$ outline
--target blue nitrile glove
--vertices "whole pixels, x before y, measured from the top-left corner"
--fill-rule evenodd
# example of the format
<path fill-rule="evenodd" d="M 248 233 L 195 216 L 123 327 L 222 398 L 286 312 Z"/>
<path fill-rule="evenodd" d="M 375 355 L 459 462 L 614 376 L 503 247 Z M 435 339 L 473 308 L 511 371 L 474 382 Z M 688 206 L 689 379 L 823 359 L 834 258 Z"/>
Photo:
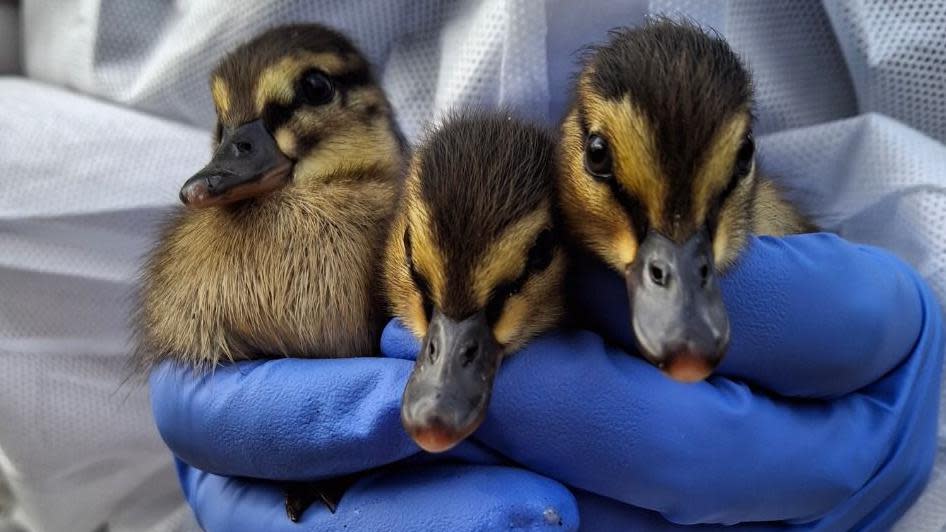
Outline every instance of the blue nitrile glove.
<path fill-rule="evenodd" d="M 202 528 L 210 532 L 305 531 L 347 530 L 352 531 L 448 531 L 454 532 L 500 530 L 543 531 L 574 531 L 578 529 L 578 514 L 575 500 L 569 491 L 558 483 L 530 472 L 510 467 L 462 464 L 439 464 L 425 465 L 401 472 L 383 472 L 371 474 L 360 480 L 346 492 L 335 515 L 316 502 L 295 524 L 287 518 L 285 508 L 285 491 L 277 484 L 220 476 L 202 472 L 178 462 L 182 487 Z"/>
<path fill-rule="evenodd" d="M 797 522 L 828 530 L 886 526 L 904 510 L 924 483 L 932 464 L 943 340 L 938 306 L 929 291 L 910 268 L 885 253 L 825 235 L 808 235 L 783 239 L 753 238 L 742 261 L 724 278 L 723 289 L 732 324 L 732 345 L 720 372 L 725 374 L 694 385 L 675 383 L 644 362 L 586 332 L 556 332 L 538 340 L 503 363 L 487 419 L 474 438 L 523 465 L 575 487 L 585 529 L 621 524 L 622 528 L 657 523 L 730 523 L 753 521 Z M 399 427 L 399 402 L 410 364 L 396 359 L 352 359 L 331 361 L 271 361 L 218 369 L 214 376 L 195 380 L 186 372 L 163 366 L 152 377 L 152 402 L 160 431 L 177 455 L 197 467 L 220 474 L 275 478 L 320 478 L 404 459 L 418 450 Z M 595 315 L 607 337 L 628 345 L 625 288 L 610 273 L 588 274 L 588 292 L 597 298 L 584 312 Z M 386 330 L 382 348 L 391 357 L 412 357 L 418 343 L 394 323 Z M 246 502 L 218 488 L 216 496 L 190 501 L 199 515 Z M 240 493 L 266 489 L 261 484 Z"/>
<path fill-rule="evenodd" d="M 502 458 L 476 444 L 463 443 L 445 457 L 452 463 L 422 453 L 401 432 L 398 403 L 390 395 L 401 391 L 413 363 L 401 359 L 364 358 L 344 360 L 312 360 L 292 359 L 246 362 L 217 368 L 213 373 L 196 377 L 190 369 L 166 363 L 151 373 L 152 404 L 162 435 L 179 456 L 208 470 L 231 475 L 227 477 L 206 473 L 177 458 L 178 474 L 186 498 L 204 530 L 230 532 L 336 530 L 449 530 L 456 532 L 488 530 L 571 531 L 578 529 L 577 504 L 572 494 L 561 484 L 531 472 L 507 466 Z M 334 515 L 317 502 L 297 524 L 286 516 L 283 484 L 236 477 L 240 476 L 287 480 L 307 480 L 334 476 L 404 459 L 408 469 L 374 472 L 357 481 L 344 495 Z"/>

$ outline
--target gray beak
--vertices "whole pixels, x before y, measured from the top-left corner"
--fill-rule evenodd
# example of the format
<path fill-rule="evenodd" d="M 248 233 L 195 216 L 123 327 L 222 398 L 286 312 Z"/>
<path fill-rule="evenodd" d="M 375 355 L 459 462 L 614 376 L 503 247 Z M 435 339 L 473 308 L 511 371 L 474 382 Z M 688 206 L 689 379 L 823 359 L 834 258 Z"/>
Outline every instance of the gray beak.
<path fill-rule="evenodd" d="M 625 273 L 631 311 L 632 326 L 639 349 L 645 358 L 676 380 L 686 382 L 700 381 L 710 375 L 720 361 L 728 345 L 730 329 L 715 271 L 711 247 L 706 232 L 701 231 L 682 244 L 678 244 L 652 230 L 640 245 L 636 258 Z"/>

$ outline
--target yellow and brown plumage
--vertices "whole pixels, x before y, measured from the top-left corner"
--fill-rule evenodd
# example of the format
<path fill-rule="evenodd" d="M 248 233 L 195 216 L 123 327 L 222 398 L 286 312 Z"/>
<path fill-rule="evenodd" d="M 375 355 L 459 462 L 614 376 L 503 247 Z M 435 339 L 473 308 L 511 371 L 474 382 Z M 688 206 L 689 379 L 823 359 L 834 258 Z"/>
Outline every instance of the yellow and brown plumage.
<path fill-rule="evenodd" d="M 638 28 L 615 31 L 606 44 L 591 48 L 576 82 L 574 100 L 561 126 L 559 192 L 569 233 L 612 268 L 626 277 L 632 311 L 632 328 L 643 356 L 679 380 L 699 380 L 712 371 L 727 347 L 729 329 L 714 272 L 723 271 L 738 257 L 750 233 L 780 235 L 815 229 L 779 192 L 774 183 L 757 172 L 752 134 L 752 91 L 749 73 L 725 41 L 690 24 L 658 20 Z"/>
<path fill-rule="evenodd" d="M 169 222 L 145 267 L 141 291 L 138 362 L 144 368 L 167 358 L 206 369 L 221 361 L 280 356 L 339 357 L 375 354 L 384 314 L 377 281 L 382 247 L 401 183 L 404 146 L 385 95 L 373 79 L 368 63 L 345 37 L 325 27 L 313 24 L 276 27 L 227 55 L 211 76 L 212 93 L 218 117 L 213 161 L 185 184 L 180 197 L 187 206 Z"/>
<path fill-rule="evenodd" d="M 561 243 L 554 194 L 554 149 L 551 137 L 542 129 L 502 113 L 468 112 L 452 114 L 417 150 L 412 159 L 398 216 L 389 237 L 385 262 L 385 280 L 392 311 L 423 344 L 403 398 L 402 419 L 409 434 L 424 448 L 435 453 L 450 448 L 471 433 L 483 419 L 491 392 L 493 379 L 503 356 L 516 352 L 530 338 L 555 325 L 562 313 L 561 286 L 565 269 L 565 252 Z"/>
<path fill-rule="evenodd" d="M 211 90 L 218 117 L 212 162 L 185 183 L 179 195 L 186 206 L 167 224 L 144 269 L 137 323 L 137 365 L 144 370 L 166 359 L 207 370 L 222 361 L 288 356 L 322 358 L 362 356 L 376 353 L 385 316 L 380 284 L 381 254 L 402 181 L 406 148 L 385 95 L 374 80 L 367 61 L 345 36 L 317 24 L 282 26 L 266 32 L 227 55 L 211 75 Z M 321 499 L 332 511 L 352 477 L 290 486 L 285 508 L 293 521 L 315 500 Z"/>

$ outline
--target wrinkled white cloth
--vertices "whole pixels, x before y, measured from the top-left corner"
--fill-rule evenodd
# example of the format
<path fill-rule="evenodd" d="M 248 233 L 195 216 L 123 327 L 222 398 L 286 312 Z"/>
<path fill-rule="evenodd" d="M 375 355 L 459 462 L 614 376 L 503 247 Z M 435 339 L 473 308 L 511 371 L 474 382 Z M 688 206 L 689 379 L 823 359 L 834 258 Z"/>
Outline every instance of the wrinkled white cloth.
<path fill-rule="evenodd" d="M 175 204 L 180 183 L 207 161 L 213 113 L 206 76 L 226 50 L 275 24 L 312 20 L 332 25 L 348 33 L 373 61 L 408 137 L 415 139 L 426 123 L 455 105 L 505 105 L 549 124 L 561 117 L 579 46 L 601 40 L 613 26 L 639 24 L 647 13 L 681 14 L 721 31 L 750 64 L 756 81 L 759 148 L 762 167 L 796 190 L 797 199 L 826 227 L 848 238 L 889 248 L 916 266 L 946 301 L 946 7 L 941 2 L 864 0 L 775 2 L 671 0 L 636 1 L 502 0 L 449 1 L 417 0 L 356 0 L 292 1 L 213 0 L 174 3 L 26 0 L 22 2 L 22 48 L 26 78 L 0 78 L 0 466 L 18 500 L 17 519 L 28 531 L 92 531 L 106 524 L 112 532 L 192 530 L 196 526 L 180 497 L 169 455 L 154 430 L 144 385 L 127 381 L 129 294 L 142 258 L 153 241 L 156 223 Z M 927 491 L 898 526 L 905 531 L 941 531 L 946 525 L 946 425 L 942 425 L 940 453 Z"/>

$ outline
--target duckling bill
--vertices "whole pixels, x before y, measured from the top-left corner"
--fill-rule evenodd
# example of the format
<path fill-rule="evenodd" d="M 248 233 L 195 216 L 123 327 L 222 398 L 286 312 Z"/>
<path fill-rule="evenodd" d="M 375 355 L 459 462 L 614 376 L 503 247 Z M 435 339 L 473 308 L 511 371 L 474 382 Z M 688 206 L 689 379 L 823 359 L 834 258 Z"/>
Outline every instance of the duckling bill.
<path fill-rule="evenodd" d="M 449 116 L 414 154 L 400 211 L 389 240 L 385 270 L 387 293 L 394 313 L 423 343 L 403 396 L 401 416 L 405 429 L 419 446 L 430 452 L 447 451 L 471 434 L 483 421 L 501 359 L 517 351 L 531 337 L 554 326 L 562 312 L 561 285 L 565 267 L 564 249 L 560 243 L 553 191 L 554 151 L 551 136 L 540 128 L 501 113 L 465 111 Z"/>
<path fill-rule="evenodd" d="M 402 181 L 406 148 L 387 99 L 373 78 L 366 60 L 345 36 L 317 24 L 280 26 L 264 33 L 228 54 L 211 75 L 211 90 L 218 119 L 212 160 L 184 184 L 179 195 L 185 207 L 168 223 L 146 265 L 142 279 L 138 326 L 137 366 L 146 369 L 167 359 L 206 370 L 221 362 L 274 357 L 334 358 L 376 354 L 385 316 L 379 291 L 381 254 Z M 321 497 L 332 510 L 349 478 L 322 484 L 323 490 L 293 490 L 286 507 L 294 521 L 313 498 Z"/>
<path fill-rule="evenodd" d="M 261 119 L 257 119 L 245 124 L 226 130 L 209 164 L 186 182 L 180 191 L 180 199 L 184 205 L 194 208 L 202 208 L 230 204 L 255 197 L 259 197 L 280 188 L 289 181 L 293 163 L 281 150 Z"/>
<path fill-rule="evenodd" d="M 584 245 L 625 278 L 635 339 L 643 357 L 679 381 L 698 381 L 708 376 L 721 360 L 729 343 L 730 328 L 717 277 L 740 255 L 749 233 L 776 235 L 811 231 L 815 228 L 781 196 L 772 182 L 757 173 L 752 132 L 752 93 L 750 75 L 724 40 L 707 34 L 694 25 L 660 19 L 639 28 L 615 31 L 607 43 L 592 49 L 577 80 L 573 102 L 563 122 L 559 155 L 562 206 L 570 230 Z"/>

